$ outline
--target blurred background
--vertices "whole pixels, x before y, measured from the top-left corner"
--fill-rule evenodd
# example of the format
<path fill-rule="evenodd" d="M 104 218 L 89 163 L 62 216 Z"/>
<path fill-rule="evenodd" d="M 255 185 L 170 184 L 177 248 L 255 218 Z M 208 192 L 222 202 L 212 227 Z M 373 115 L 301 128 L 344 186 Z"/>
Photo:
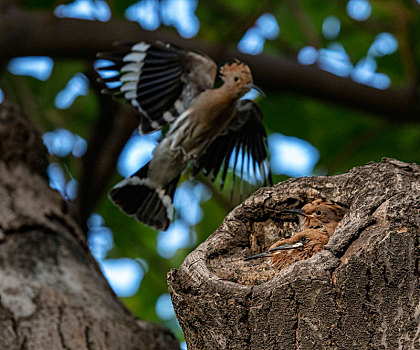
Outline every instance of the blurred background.
<path fill-rule="evenodd" d="M 338 174 L 382 157 L 394 157 L 407 162 L 420 162 L 420 135 L 418 87 L 420 64 L 420 0 L 327 0 L 320 2 L 305 0 L 246 0 L 236 1 L 214 0 L 86 0 L 64 1 L 32 0 L 2 1 L 0 5 L 0 40 L 4 68 L 1 80 L 0 100 L 11 99 L 34 121 L 43 134 L 44 142 L 51 156 L 48 171 L 51 186 L 75 207 L 88 236 L 89 246 L 114 291 L 139 318 L 167 325 L 182 340 L 182 333 L 175 318 L 166 284 L 166 273 L 172 268 L 177 268 L 191 251 L 220 225 L 226 214 L 242 201 L 238 195 L 231 196 L 229 180 L 223 191 L 205 177 L 191 179 L 188 173 L 184 174 L 175 196 L 176 219 L 166 232 L 157 232 L 123 214 L 108 201 L 107 192 L 115 184 L 148 162 L 162 133 L 140 135 L 135 130 L 139 119 L 128 106 L 108 96 L 102 96 L 94 67 L 106 65 L 104 61 L 95 59 L 95 52 L 112 49 L 112 41 L 130 42 L 161 39 L 210 54 L 225 52 L 215 59 L 235 54 L 250 65 L 256 82 L 266 93 L 265 98 L 252 91 L 245 97 L 255 99 L 263 111 L 268 140 L 274 183 L 293 177 Z M 244 157 L 244 192 L 247 196 L 257 187 Z"/>

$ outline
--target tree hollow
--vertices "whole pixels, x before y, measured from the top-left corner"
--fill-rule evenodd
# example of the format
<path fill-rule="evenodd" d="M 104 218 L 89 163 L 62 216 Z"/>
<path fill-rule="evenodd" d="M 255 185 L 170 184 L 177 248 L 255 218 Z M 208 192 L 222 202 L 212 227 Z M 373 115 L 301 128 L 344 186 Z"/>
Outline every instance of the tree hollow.
<path fill-rule="evenodd" d="M 176 313 L 183 329 L 189 350 L 222 349 L 420 349 L 419 237 L 420 233 L 420 166 L 386 158 L 379 163 L 370 163 L 362 167 L 357 167 L 342 175 L 291 179 L 269 188 L 260 189 L 230 213 L 219 228 L 187 258 L 178 270 L 172 270 L 168 275 L 169 288 Z M 285 208 L 300 207 L 317 198 L 325 198 L 342 203 L 348 207 L 346 214 L 323 250 L 309 259 L 296 262 L 290 267 L 277 271 L 266 261 L 243 261 L 243 257 L 260 252 L 280 238 L 296 231 L 298 222 L 291 217 L 280 216 L 279 211 Z"/>

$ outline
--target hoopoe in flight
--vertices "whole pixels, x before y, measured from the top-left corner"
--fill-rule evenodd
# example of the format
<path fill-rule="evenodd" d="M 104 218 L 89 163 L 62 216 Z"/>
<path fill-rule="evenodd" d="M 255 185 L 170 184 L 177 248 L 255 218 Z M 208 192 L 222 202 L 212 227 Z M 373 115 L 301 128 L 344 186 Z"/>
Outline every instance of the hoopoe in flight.
<path fill-rule="evenodd" d="M 158 42 L 151 44 L 143 42 L 128 46 L 124 52 L 103 54 L 97 56 L 113 61 L 113 65 L 97 69 L 118 72 L 115 77 L 103 79 L 107 82 L 122 82 L 119 87 L 107 90 L 125 98 L 138 112 L 140 116 L 139 130 L 144 134 L 158 130 L 169 124 L 169 130 L 154 151 L 152 160 L 137 172 L 119 183 L 111 191 L 109 197 L 121 210 L 148 225 L 160 230 L 167 230 L 173 215 L 173 199 L 175 190 L 180 177 L 191 162 L 193 176 L 201 171 L 206 175 L 211 174 L 213 182 L 220 170 L 223 188 L 230 160 L 234 153 L 234 168 L 236 168 L 239 154 L 247 154 L 252 157 L 254 173 L 258 169 L 264 184 L 271 183 L 271 175 L 267 155 L 266 132 L 261 122 L 262 113 L 252 100 L 239 100 L 255 86 L 249 67 L 239 61 L 221 66 L 220 75 L 223 83 L 219 88 L 214 88 L 217 71 L 217 64 L 207 56 L 168 44 Z"/>
<path fill-rule="evenodd" d="M 307 259 L 322 250 L 329 240 L 338 224 L 344 216 L 346 210 L 343 206 L 328 200 L 319 199 L 307 204 L 301 209 L 291 209 L 283 210 L 279 213 L 292 213 L 303 216 L 300 227 L 301 230 L 290 238 L 280 240 L 275 243 L 265 252 L 247 257 L 244 260 L 246 261 L 259 258 L 271 258 L 272 265 L 278 269 L 288 267 L 296 261 Z"/>

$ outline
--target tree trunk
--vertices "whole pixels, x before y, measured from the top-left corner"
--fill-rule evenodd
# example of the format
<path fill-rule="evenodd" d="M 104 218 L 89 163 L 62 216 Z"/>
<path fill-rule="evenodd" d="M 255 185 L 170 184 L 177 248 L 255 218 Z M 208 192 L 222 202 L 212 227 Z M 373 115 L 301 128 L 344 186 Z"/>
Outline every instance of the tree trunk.
<path fill-rule="evenodd" d="M 180 269 L 169 272 L 168 281 L 175 310 L 184 332 L 189 350 L 222 349 L 399 349 L 420 349 L 419 237 L 420 233 L 420 166 L 384 158 L 380 163 L 372 163 L 353 169 L 344 175 L 292 179 L 258 191 L 229 214 L 219 229 L 186 258 Z M 278 215 L 281 209 L 300 206 L 319 197 L 335 200 L 348 206 L 347 212 L 324 250 L 307 260 L 303 260 L 277 272 L 265 261 L 243 261 L 243 257 L 259 252 L 286 234 L 290 234 L 297 225 L 294 219 Z"/>
<path fill-rule="evenodd" d="M 80 228 L 71 215 L 71 208 L 58 193 L 50 189 L 45 173 L 47 158 L 40 136 L 29 122 L 21 116 L 17 110 L 5 101 L 0 107 L 0 315 L 0 349 L 68 350 L 99 349 L 179 349 L 178 343 L 170 332 L 160 326 L 137 320 L 119 301 L 108 285 L 95 261 L 89 252 Z"/>

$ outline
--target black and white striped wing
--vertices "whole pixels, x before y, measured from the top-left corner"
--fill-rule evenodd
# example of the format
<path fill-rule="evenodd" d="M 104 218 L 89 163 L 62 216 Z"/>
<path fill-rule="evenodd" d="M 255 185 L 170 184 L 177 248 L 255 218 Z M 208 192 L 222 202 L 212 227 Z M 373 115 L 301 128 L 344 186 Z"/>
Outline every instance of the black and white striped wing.
<path fill-rule="evenodd" d="M 267 137 L 266 132 L 262 123 L 262 112 L 252 100 L 239 100 L 235 117 L 227 127 L 224 132 L 215 139 L 206 150 L 204 154 L 198 159 L 192 170 L 193 175 L 201 171 L 206 175 L 210 175 L 213 182 L 221 170 L 221 189 L 224 185 L 230 163 L 232 167 L 234 180 L 235 180 L 235 173 L 239 172 L 242 179 L 244 172 L 244 167 L 247 166 L 245 170 L 254 175 L 257 183 L 267 184 L 272 184 L 271 174 L 267 151 Z"/>
<path fill-rule="evenodd" d="M 193 99 L 204 90 L 212 88 L 217 72 L 217 66 L 211 59 L 206 56 L 171 45 L 158 42 L 151 44 L 143 42 L 133 45 L 120 46 L 120 52 L 99 53 L 97 58 L 103 58 L 114 62 L 111 66 L 98 68 L 99 71 L 116 71 L 113 77 L 103 79 L 106 83 L 121 82 L 120 86 L 112 89 L 106 89 L 106 92 L 114 93 L 126 99 L 142 116 L 141 131 L 145 133 L 160 129 L 170 123 L 188 107 Z"/>

